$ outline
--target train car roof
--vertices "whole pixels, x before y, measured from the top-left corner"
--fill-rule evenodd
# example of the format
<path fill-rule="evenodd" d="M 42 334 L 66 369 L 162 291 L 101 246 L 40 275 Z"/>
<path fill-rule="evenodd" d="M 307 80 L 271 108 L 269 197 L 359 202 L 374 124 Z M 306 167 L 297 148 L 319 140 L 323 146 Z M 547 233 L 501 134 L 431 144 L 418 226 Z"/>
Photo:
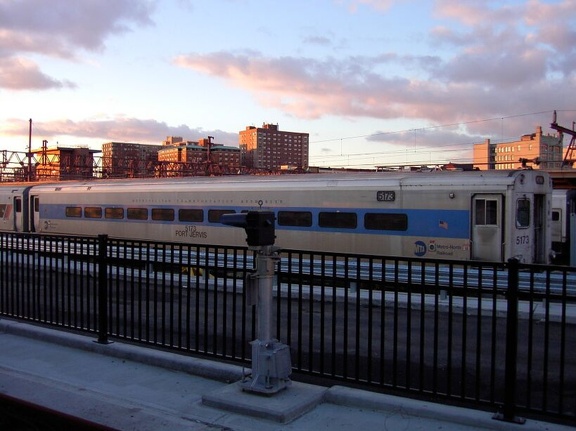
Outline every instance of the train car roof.
<path fill-rule="evenodd" d="M 33 185 L 37 190 L 44 191 L 77 192 L 81 190 L 90 191 L 120 190 L 145 187 L 151 191 L 167 190 L 174 191 L 197 188 L 201 189 L 226 190 L 245 189 L 278 188 L 303 189 L 329 187 L 365 187 L 378 185 L 393 187 L 451 186 L 458 187 L 474 185 L 485 185 L 512 184 L 519 175 L 547 175 L 545 171 L 533 170 L 516 170 L 512 171 L 496 170 L 489 171 L 445 171 L 423 172 L 386 172 L 350 173 L 295 174 L 260 176 L 243 175 L 233 176 L 205 177 L 145 178 L 141 179 L 100 179 L 81 181 L 64 181 L 48 183 L 27 183 L 28 187 Z M 15 187 L 7 184 L 3 187 Z M 24 187 L 21 183 L 18 187 Z"/>

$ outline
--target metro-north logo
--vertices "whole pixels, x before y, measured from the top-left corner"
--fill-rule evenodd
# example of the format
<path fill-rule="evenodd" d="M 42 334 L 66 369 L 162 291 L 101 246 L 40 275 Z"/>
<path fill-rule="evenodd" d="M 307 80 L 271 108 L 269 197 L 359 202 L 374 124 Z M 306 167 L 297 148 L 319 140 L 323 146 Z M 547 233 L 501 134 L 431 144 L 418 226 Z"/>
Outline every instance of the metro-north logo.
<path fill-rule="evenodd" d="M 427 247 L 425 243 L 422 241 L 416 241 L 414 244 L 414 252 L 415 256 L 420 257 L 424 256 L 425 255 L 427 251 Z"/>

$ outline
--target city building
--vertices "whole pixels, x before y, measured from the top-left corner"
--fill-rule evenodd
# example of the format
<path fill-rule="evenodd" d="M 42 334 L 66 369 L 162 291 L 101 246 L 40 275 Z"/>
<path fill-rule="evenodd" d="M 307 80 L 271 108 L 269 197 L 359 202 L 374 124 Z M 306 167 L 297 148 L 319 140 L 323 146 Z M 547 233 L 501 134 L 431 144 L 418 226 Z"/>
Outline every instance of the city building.
<path fill-rule="evenodd" d="M 274 171 L 282 169 L 288 169 L 307 170 L 309 161 L 309 134 L 296 132 L 280 131 L 277 124 L 276 125 L 264 123 L 262 127 L 247 126 L 245 130 L 239 132 L 239 144 L 242 166 L 252 170 L 261 170 Z"/>
<path fill-rule="evenodd" d="M 190 141 L 185 141 L 179 137 L 168 137 L 163 146 L 158 152 L 158 176 L 165 176 L 209 175 L 214 174 L 237 174 L 240 170 L 240 149 L 237 147 L 223 146 L 212 142 L 213 137 L 201 138 L 198 142 Z"/>
<path fill-rule="evenodd" d="M 516 169 L 529 166 L 535 169 L 553 170 L 562 168 L 563 154 L 563 145 L 561 140 L 558 136 L 552 135 L 544 135 L 542 131 L 542 127 L 538 126 L 535 133 L 521 136 L 520 140 L 511 142 L 506 142 L 494 144 L 488 139 L 484 142 L 479 144 L 475 144 L 473 150 L 473 161 L 474 167 L 481 170 L 500 169 Z"/>
<path fill-rule="evenodd" d="M 163 147 L 159 145 L 147 145 L 135 143 L 115 142 L 110 142 L 102 144 L 102 177 L 107 178 L 128 178 L 149 177 L 154 176 L 156 166 L 158 159 L 158 150 Z"/>
<path fill-rule="evenodd" d="M 189 141 L 184 141 L 182 137 L 171 136 L 167 136 L 166 140 L 163 141 L 162 144 L 164 146 L 183 145 L 188 142 L 191 142 Z"/>
<path fill-rule="evenodd" d="M 100 151 L 81 147 L 62 147 L 58 146 L 50 148 L 46 145 L 48 141 L 44 140 L 41 149 L 31 150 L 32 154 L 36 162 L 33 174 L 37 181 L 57 181 L 66 180 L 89 179 L 93 177 L 94 171 L 94 154 Z"/>
<path fill-rule="evenodd" d="M 198 145 L 198 142 L 180 140 L 177 143 L 165 145 L 158 151 L 158 161 L 157 176 L 163 177 L 170 176 L 177 176 L 198 175 L 204 173 L 207 159 L 207 150 L 205 147 Z"/>

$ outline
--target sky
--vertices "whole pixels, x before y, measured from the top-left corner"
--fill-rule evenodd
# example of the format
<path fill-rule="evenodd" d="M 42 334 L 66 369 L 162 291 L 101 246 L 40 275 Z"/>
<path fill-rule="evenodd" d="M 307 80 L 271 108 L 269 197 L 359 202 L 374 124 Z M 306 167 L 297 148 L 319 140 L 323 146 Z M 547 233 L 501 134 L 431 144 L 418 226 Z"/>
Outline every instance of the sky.
<path fill-rule="evenodd" d="M 514 141 L 542 126 L 544 133 L 555 133 L 549 126 L 556 110 L 558 124 L 569 128 L 576 119 L 576 0 L 290 0 L 0 0 L 0 150 L 27 152 L 29 145 L 29 125 L 32 118 L 31 149 L 38 149 L 46 139 L 49 146 L 101 148 L 105 141 L 159 144 L 169 136 L 180 136 L 189 141 L 213 136 L 216 144 L 238 146 L 238 132 L 251 125 L 278 124 L 279 130 L 310 133 L 310 166 L 360 167 L 471 162 L 473 143 Z"/>

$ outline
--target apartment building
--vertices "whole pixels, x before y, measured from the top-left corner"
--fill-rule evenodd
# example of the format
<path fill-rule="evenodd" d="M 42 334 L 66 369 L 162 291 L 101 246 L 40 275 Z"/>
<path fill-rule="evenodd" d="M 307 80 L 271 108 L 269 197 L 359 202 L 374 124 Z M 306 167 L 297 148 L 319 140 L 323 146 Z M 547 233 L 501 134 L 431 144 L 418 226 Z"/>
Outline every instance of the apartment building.
<path fill-rule="evenodd" d="M 535 133 L 524 135 L 517 141 L 499 143 L 495 144 L 491 143 L 489 139 L 482 143 L 474 145 L 473 152 L 473 159 L 474 167 L 481 170 L 500 169 L 517 169 L 526 166 L 530 166 L 535 169 L 553 170 L 562 168 L 563 154 L 563 144 L 559 137 L 554 135 L 544 135 L 542 131 L 542 127 L 538 126 Z"/>
<path fill-rule="evenodd" d="M 112 178 L 132 178 L 153 176 L 158 159 L 158 150 L 163 147 L 160 145 L 147 145 L 135 143 L 117 142 L 109 142 L 102 145 L 102 167 L 103 177 Z"/>
<path fill-rule="evenodd" d="M 242 166 L 249 169 L 275 171 L 282 168 L 307 170 L 309 163 L 309 134 L 307 133 L 284 131 L 279 130 L 278 125 L 264 123 L 261 127 L 247 126 L 245 130 L 239 132 L 239 144 Z"/>

